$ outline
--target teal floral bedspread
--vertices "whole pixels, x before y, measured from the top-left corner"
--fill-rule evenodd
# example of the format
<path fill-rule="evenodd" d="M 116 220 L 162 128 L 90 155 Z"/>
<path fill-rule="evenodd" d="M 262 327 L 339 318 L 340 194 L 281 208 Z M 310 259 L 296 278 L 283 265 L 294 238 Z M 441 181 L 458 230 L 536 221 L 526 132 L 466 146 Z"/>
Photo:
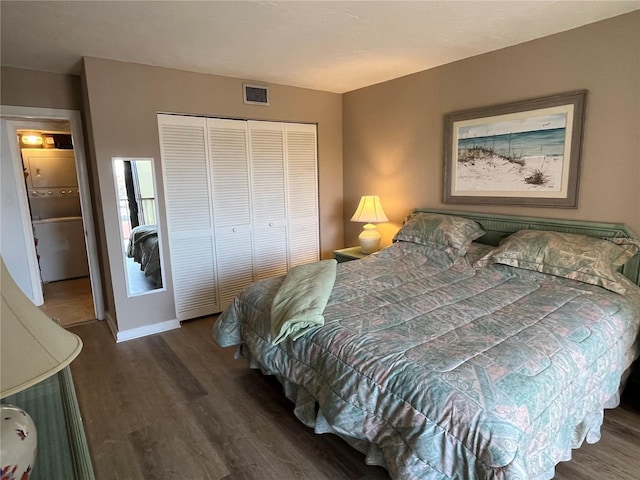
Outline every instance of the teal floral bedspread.
<path fill-rule="evenodd" d="M 624 295 L 575 281 L 501 265 L 475 269 L 471 267 L 476 248 L 454 263 L 443 253 L 412 243 L 400 242 L 367 259 L 339 264 L 336 281 L 324 315 L 326 324 L 294 341 L 289 339 L 278 345 L 271 344 L 269 314 L 271 301 L 283 278 L 259 281 L 240 294 L 214 325 L 213 337 L 220 346 L 239 346 L 264 373 L 276 375 L 295 406 L 296 416 L 319 433 L 334 432 L 367 455 L 367 463 L 385 466 L 393 479 L 552 479 L 556 463 L 571 458 L 571 449 L 599 439 L 604 408 L 616 407 L 621 376 L 638 353 L 637 335 L 640 322 L 640 289 L 630 282 Z"/>

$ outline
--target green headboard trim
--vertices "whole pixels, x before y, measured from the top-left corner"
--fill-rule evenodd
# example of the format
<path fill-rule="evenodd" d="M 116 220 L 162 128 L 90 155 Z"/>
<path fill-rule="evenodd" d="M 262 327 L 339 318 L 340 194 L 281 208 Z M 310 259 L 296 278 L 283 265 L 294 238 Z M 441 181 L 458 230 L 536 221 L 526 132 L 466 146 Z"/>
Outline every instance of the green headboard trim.
<path fill-rule="evenodd" d="M 460 216 L 474 220 L 479 223 L 487 233 L 475 241 L 489 245 L 497 246 L 500 241 L 512 233 L 525 229 L 556 231 L 586 235 L 599 238 L 638 238 L 625 224 L 569 220 L 551 219 L 544 218 L 467 212 L 425 208 L 416 208 L 413 212 L 421 212 Z M 622 273 L 640 287 L 640 253 L 634 256 L 623 266 Z"/>

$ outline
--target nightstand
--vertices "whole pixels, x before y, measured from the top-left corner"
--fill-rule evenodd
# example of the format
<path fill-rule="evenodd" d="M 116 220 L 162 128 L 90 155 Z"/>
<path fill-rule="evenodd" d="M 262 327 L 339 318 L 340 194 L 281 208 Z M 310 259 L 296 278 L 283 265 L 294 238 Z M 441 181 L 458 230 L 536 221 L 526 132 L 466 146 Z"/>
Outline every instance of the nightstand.
<path fill-rule="evenodd" d="M 365 258 L 368 255 L 362 253 L 360 245 L 354 247 L 350 247 L 333 251 L 334 258 L 339 263 Z"/>

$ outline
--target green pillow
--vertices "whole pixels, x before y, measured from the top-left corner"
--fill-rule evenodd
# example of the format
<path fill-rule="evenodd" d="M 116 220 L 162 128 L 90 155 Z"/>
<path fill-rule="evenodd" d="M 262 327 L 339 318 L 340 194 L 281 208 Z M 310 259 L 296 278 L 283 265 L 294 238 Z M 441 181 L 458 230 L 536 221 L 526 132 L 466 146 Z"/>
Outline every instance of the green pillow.
<path fill-rule="evenodd" d="M 406 241 L 420 244 L 444 251 L 453 260 L 460 256 L 465 255 L 472 241 L 480 237 L 485 233 L 477 222 L 459 216 L 424 213 L 417 213 L 410 216 L 402 227 L 394 237 L 394 241 Z"/>
<path fill-rule="evenodd" d="M 639 251 L 640 243 L 636 239 L 620 238 L 606 240 L 588 236 L 568 233 L 532 230 L 522 230 L 512 234 L 501 242 L 500 246 L 485 255 L 476 262 L 475 266 L 482 267 L 493 263 L 497 263 L 550 274 L 600 286 L 617 293 L 625 293 L 625 286 L 619 282 L 618 269 Z"/>

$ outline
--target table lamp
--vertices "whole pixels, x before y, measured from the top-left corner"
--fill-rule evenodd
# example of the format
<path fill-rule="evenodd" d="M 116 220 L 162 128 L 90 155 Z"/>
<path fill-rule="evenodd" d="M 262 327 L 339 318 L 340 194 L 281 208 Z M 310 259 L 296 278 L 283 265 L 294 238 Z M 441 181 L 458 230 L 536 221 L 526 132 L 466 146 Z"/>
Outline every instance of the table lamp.
<path fill-rule="evenodd" d="M 79 337 L 61 327 L 30 301 L 15 283 L 6 268 L 4 261 L 0 258 L 1 267 L 0 290 L 1 295 L 0 328 L 0 399 L 27 389 L 63 369 L 78 355 L 82 347 L 82 342 Z M 1 478 L 29 479 L 35 458 L 37 439 L 37 433 L 31 417 L 23 410 L 16 406 L 1 404 L 0 473 Z"/>
<path fill-rule="evenodd" d="M 360 244 L 362 253 L 369 254 L 378 251 L 380 247 L 381 236 L 373 223 L 386 222 L 389 220 L 383 210 L 378 196 L 367 195 L 369 196 L 362 196 L 355 212 L 351 219 L 352 222 L 365 222 L 363 230 L 359 236 Z"/>

